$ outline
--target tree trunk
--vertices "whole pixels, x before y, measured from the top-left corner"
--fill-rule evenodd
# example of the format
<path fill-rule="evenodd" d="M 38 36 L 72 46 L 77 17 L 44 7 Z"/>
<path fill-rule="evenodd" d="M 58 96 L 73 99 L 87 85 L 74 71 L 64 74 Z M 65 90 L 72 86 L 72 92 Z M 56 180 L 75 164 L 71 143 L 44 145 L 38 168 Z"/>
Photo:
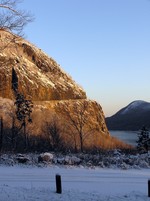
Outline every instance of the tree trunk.
<path fill-rule="evenodd" d="M 29 148 L 28 147 L 28 137 L 26 131 L 26 123 L 24 119 L 24 130 L 25 142 L 25 149 Z"/>
<path fill-rule="evenodd" d="M 16 118 L 12 117 L 12 123 L 11 134 L 12 132 L 11 139 L 12 148 L 14 151 L 15 147 L 15 142 L 14 144 L 15 140 L 15 119 Z"/>
<path fill-rule="evenodd" d="M 23 123 L 23 133 L 25 141 L 25 148 L 27 151 L 28 145 L 28 137 L 26 131 L 26 122 L 24 118 Z"/>
<path fill-rule="evenodd" d="M 1 116 L 0 123 L 0 152 L 2 150 L 3 142 L 3 118 Z"/>
<path fill-rule="evenodd" d="M 82 153 L 83 151 L 83 136 L 81 131 L 80 136 L 80 149 Z"/>

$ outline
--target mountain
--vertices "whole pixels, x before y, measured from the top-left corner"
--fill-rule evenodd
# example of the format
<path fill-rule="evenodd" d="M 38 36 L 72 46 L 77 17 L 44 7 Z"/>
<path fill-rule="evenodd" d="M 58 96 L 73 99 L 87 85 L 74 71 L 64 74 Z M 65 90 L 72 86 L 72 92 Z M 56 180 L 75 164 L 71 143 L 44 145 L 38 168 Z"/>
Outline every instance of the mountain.
<path fill-rule="evenodd" d="M 44 101 L 55 100 L 78 99 L 86 99 L 86 94 L 81 87 L 75 83 L 69 75 L 65 73 L 57 63 L 51 58 L 39 49 L 22 38 L 14 35 L 4 30 L 0 30 L 0 66 L 1 64 L 0 71 L 0 75 L 1 85 L 0 96 L 12 99 L 13 95 L 11 89 L 11 81 L 12 67 L 14 68 L 17 74 L 19 82 L 19 90 L 25 94 L 33 100 Z"/>
<path fill-rule="evenodd" d="M 85 113 L 87 117 L 85 122 L 84 131 L 88 129 L 88 134 L 84 142 L 84 147 L 97 146 L 99 147 L 106 135 L 108 141 L 109 136 L 110 136 L 106 125 L 103 111 L 100 105 L 96 101 L 88 100 L 86 96 L 86 92 L 66 73 L 63 70 L 57 62 L 46 54 L 41 50 L 21 37 L 15 35 L 3 29 L 0 29 L 0 114 L 3 118 L 5 127 L 11 127 L 11 122 L 15 111 L 14 105 L 15 97 L 12 85 L 14 81 L 13 72 L 15 73 L 18 91 L 23 94 L 26 98 L 33 101 L 34 105 L 32 116 L 33 121 L 32 126 L 29 127 L 30 135 L 36 136 L 43 132 L 43 127 L 44 123 L 50 121 L 54 115 L 58 117 L 58 121 L 66 130 L 66 125 L 68 122 L 63 113 L 66 109 L 66 114 L 76 110 L 76 119 L 77 118 Z M 80 139 L 74 135 L 74 130 L 69 128 L 61 138 L 65 139 L 71 146 L 75 146 L 71 144 L 74 140 L 76 147 L 80 146 Z M 77 120 L 76 122 L 77 126 L 79 126 Z M 81 111 L 81 107 L 85 110 Z M 80 107 L 80 110 L 77 114 L 77 112 Z"/>
<path fill-rule="evenodd" d="M 150 128 L 150 103 L 141 100 L 137 100 L 130 103 L 130 104 L 120 110 L 115 114 L 113 116 L 109 117 L 106 118 L 106 124 L 109 130 L 138 130 L 144 125 L 149 128 Z"/>

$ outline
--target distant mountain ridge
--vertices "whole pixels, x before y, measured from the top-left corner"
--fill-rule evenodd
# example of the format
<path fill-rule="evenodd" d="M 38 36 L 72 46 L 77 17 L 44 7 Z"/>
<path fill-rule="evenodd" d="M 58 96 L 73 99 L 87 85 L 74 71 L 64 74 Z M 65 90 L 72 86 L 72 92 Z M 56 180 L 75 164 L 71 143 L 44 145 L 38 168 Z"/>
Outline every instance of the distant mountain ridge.
<path fill-rule="evenodd" d="M 106 118 L 106 124 L 109 130 L 138 130 L 144 125 L 149 128 L 150 128 L 150 103 L 142 100 L 137 100 L 130 103 L 130 104 L 120 110 L 115 114 L 113 116 L 109 117 Z"/>

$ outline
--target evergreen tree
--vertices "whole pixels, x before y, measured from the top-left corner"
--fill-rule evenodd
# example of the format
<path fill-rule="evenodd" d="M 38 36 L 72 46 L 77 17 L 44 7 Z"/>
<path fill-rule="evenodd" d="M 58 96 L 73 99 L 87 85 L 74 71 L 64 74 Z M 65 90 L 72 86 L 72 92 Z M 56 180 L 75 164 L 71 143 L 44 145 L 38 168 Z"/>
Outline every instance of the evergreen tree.
<path fill-rule="evenodd" d="M 14 68 L 12 68 L 12 82 L 11 80 L 12 85 L 12 89 L 15 97 L 16 115 L 17 119 L 21 124 L 21 126 L 19 130 L 23 130 L 23 133 L 25 137 L 25 144 L 26 150 L 28 147 L 28 135 L 26 131 L 26 126 L 28 122 L 31 123 L 32 123 L 31 115 L 32 111 L 33 105 L 32 101 L 30 100 L 25 99 L 24 95 L 21 92 L 20 94 L 18 87 L 19 89 L 18 82 L 18 77 L 16 72 Z M 15 119 L 13 119 L 12 126 L 12 144 L 14 144 L 15 132 L 15 127 L 14 123 Z"/>
<path fill-rule="evenodd" d="M 16 104 L 16 113 L 17 119 L 21 122 L 21 126 L 20 130 L 23 129 L 23 133 L 25 137 L 25 146 L 27 149 L 28 145 L 28 135 L 26 131 L 26 128 L 27 122 L 32 123 L 31 115 L 33 106 L 33 104 L 31 100 L 26 100 L 23 94 L 19 93 L 18 93 L 16 97 L 15 106 Z"/>
<path fill-rule="evenodd" d="M 148 152 L 149 148 L 149 144 L 150 140 L 149 135 L 149 130 L 144 126 L 143 126 L 139 134 L 138 133 L 137 148 L 140 152 Z"/>
<path fill-rule="evenodd" d="M 14 68 L 12 68 L 12 89 L 15 95 L 17 94 L 18 90 L 18 77 L 16 72 Z"/>

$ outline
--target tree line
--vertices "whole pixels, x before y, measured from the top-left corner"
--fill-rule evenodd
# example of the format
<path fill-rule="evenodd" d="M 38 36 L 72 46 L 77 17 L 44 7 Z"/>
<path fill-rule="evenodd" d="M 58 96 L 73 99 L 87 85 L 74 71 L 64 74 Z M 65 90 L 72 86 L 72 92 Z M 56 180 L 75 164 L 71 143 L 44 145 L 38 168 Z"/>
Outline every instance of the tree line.
<path fill-rule="evenodd" d="M 65 132 L 59 124 L 59 120 L 55 115 L 51 121 L 45 122 L 43 124 L 43 131 L 44 135 L 35 136 L 31 135 L 29 131 L 27 131 L 27 126 L 33 122 L 31 117 L 33 106 L 33 102 L 25 97 L 19 90 L 18 82 L 18 78 L 16 72 L 14 68 L 12 68 L 12 90 L 14 95 L 15 101 L 14 100 L 15 109 L 13 113 L 11 113 L 11 126 L 5 126 L 3 117 L 0 114 L 0 151 L 5 150 L 21 151 L 28 150 L 43 150 L 41 149 L 50 150 L 62 150 L 69 149 L 68 145 L 66 145 L 62 137 L 62 132 Z M 61 112 L 64 117 L 69 123 L 65 131 L 67 134 L 67 130 L 71 131 L 70 139 L 73 143 L 73 149 L 76 150 L 84 151 L 84 145 L 85 141 L 93 132 L 97 130 L 96 126 L 93 127 L 87 123 L 89 120 L 89 116 L 87 113 L 87 109 L 89 106 L 87 102 L 84 102 L 80 105 L 74 104 L 70 112 L 68 103 L 65 107 L 60 106 Z M 4 29 L 15 33 L 21 36 L 25 26 L 29 23 L 33 21 L 33 16 L 28 12 L 21 10 L 17 7 L 21 0 L 0 0 L 0 29 Z M 137 144 L 137 149 L 140 151 L 144 150 L 147 152 L 150 146 L 149 132 L 147 128 L 143 127 L 140 132 L 138 137 Z M 4 87 L 1 78 L 0 83 L 0 88 Z M 0 51 L 4 50 L 0 46 Z M 79 145 L 77 144 L 79 140 Z"/>
<path fill-rule="evenodd" d="M 33 102 L 25 97 L 19 90 L 19 82 L 16 70 L 12 67 L 12 72 L 11 87 L 14 98 L 14 106 L 16 106 L 12 110 L 9 115 L 11 119 L 11 126 L 4 125 L 3 117 L 1 115 L 0 122 L 0 151 L 27 151 L 46 150 L 44 151 L 53 150 L 61 150 L 72 149 L 76 151 L 80 150 L 82 153 L 84 150 L 84 143 L 88 136 L 92 135 L 93 131 L 98 129 L 94 126 L 88 123 L 90 117 L 87 111 L 89 107 L 89 102 L 85 101 L 78 103 L 74 102 L 73 104 L 68 103 L 64 104 L 59 103 L 57 110 L 58 115 L 50 115 L 46 122 L 42 122 L 43 128 L 40 135 L 36 136 L 37 135 L 30 135 L 30 131 L 27 128 L 29 124 L 32 124 L 32 120 Z M 58 117 L 60 113 L 68 123 L 65 128 L 61 125 L 61 121 Z M 66 133 L 67 137 L 70 141 L 68 144 L 64 139 L 64 133 Z"/>

